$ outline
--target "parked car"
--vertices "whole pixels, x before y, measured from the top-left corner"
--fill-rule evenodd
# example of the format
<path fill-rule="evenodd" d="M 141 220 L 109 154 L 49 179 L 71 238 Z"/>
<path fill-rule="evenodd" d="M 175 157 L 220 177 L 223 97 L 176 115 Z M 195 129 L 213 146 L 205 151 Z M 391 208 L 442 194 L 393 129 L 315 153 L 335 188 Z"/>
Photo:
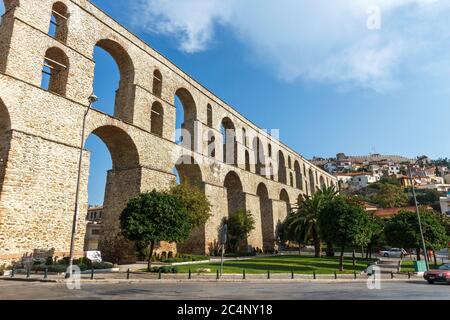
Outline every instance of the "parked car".
<path fill-rule="evenodd" d="M 381 250 L 379 254 L 384 257 L 391 257 L 398 258 L 402 258 L 407 255 L 408 255 L 407 251 L 401 248 L 393 248 L 386 250 L 382 251 Z"/>
<path fill-rule="evenodd" d="M 442 265 L 437 269 L 430 270 L 424 273 L 424 279 L 428 281 L 428 283 L 432 284 L 436 282 L 442 282 L 450 284 L 450 263 L 449 263 Z"/>
<path fill-rule="evenodd" d="M 102 258 L 101 253 L 100 251 L 86 251 L 84 255 L 87 258 L 91 261 L 94 262 L 102 262 Z"/>

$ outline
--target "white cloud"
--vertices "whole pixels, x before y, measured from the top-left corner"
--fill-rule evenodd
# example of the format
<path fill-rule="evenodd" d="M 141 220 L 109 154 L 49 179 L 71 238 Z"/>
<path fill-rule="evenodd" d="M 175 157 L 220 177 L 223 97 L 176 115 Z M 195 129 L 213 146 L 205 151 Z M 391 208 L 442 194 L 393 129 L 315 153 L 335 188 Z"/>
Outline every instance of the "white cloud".
<path fill-rule="evenodd" d="M 267 0 L 138 0 L 134 17 L 136 25 L 144 26 L 145 30 L 173 37 L 179 41 L 181 50 L 190 53 L 194 53 L 206 50 L 214 43 L 215 30 L 218 25 L 224 26 L 230 29 L 249 51 L 257 62 L 269 67 L 277 76 L 286 81 L 294 81 L 298 79 L 326 82 L 341 86 L 354 86 L 384 91 L 397 85 L 396 73 L 403 65 L 414 65 L 422 57 L 421 52 L 428 51 L 428 57 L 450 34 L 450 4 L 444 0 L 279 0 L 275 2 Z M 366 25 L 368 17 L 367 9 L 374 5 L 380 7 L 382 16 L 381 30 L 369 30 Z"/>

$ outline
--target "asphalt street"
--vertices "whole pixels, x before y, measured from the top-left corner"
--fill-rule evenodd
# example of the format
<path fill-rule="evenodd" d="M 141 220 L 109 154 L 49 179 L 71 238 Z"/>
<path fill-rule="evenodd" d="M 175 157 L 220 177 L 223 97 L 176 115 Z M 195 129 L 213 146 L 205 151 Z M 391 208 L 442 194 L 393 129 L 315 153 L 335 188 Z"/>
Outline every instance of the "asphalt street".
<path fill-rule="evenodd" d="M 245 283 L 237 282 L 226 283 L 206 282 L 181 282 L 123 283 L 81 283 L 81 290 L 69 290 L 64 283 L 46 283 L 30 282 L 0 281 L 0 299 L 26 300 L 31 299 L 65 299 L 69 300 L 76 299 L 92 300 L 97 299 L 113 300 L 117 299 L 174 300 L 234 300 L 238 299 L 257 300 L 269 299 L 298 300 L 334 299 L 342 300 L 401 299 L 429 299 L 434 300 L 439 299 L 450 300 L 450 286 L 445 284 L 430 285 L 423 281 L 397 282 L 382 282 L 380 290 L 369 290 L 364 282 L 346 283 L 306 283 L 252 282 Z"/>

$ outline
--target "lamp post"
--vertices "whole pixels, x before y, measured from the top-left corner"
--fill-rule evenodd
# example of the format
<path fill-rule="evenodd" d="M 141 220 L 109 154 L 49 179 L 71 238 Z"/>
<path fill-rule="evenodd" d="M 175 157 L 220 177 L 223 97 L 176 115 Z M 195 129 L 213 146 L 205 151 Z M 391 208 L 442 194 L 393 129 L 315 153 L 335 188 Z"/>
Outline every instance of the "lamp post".
<path fill-rule="evenodd" d="M 422 244 L 426 265 L 426 269 L 429 270 L 429 264 L 427 252 L 423 233 L 420 214 L 415 190 L 415 184 L 413 178 L 412 172 L 412 168 L 411 167 L 415 165 L 420 161 L 423 159 L 419 158 L 412 166 L 411 164 L 407 167 L 409 167 L 409 174 L 410 182 L 412 186 L 413 197 L 414 199 L 416 211 L 419 227 Z M 420 253 L 419 251 L 419 255 L 420 257 Z"/>
<path fill-rule="evenodd" d="M 81 138 L 80 151 L 79 157 L 77 178 L 75 199 L 75 203 L 73 219 L 71 239 L 70 248 L 70 254 L 69 271 L 65 277 L 68 278 L 72 277 L 73 270 L 74 250 L 76 233 L 78 216 L 78 211 L 79 193 L 80 185 L 81 169 L 83 158 L 83 154 L 84 140 L 86 121 L 87 116 L 93 104 L 98 101 L 98 97 L 93 94 L 88 98 L 89 104 L 84 114 L 83 118 Z"/>

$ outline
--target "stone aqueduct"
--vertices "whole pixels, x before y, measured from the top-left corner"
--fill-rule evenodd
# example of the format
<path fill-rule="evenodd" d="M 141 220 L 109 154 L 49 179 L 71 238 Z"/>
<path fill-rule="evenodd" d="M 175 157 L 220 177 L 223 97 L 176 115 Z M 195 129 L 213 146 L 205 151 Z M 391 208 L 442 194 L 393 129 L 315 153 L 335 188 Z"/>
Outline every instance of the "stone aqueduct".
<path fill-rule="evenodd" d="M 0 262 L 16 260 L 38 249 L 54 249 L 56 255 L 68 254 L 74 206 L 83 116 L 88 106 L 88 99 L 93 90 L 94 70 L 93 50 L 98 45 L 113 57 L 119 67 L 121 79 L 116 95 L 114 117 L 93 109 L 88 113 L 86 135 L 95 134 L 108 146 L 114 166 L 108 173 L 105 194 L 105 225 L 104 240 L 115 236 L 118 229 L 117 218 L 129 198 L 143 191 L 165 189 L 176 180 L 172 168 L 177 168 L 181 178 L 199 186 L 212 202 L 212 216 L 206 226 L 194 231 L 188 244 L 191 250 L 207 253 L 218 236 L 218 229 L 223 218 L 243 206 L 254 215 L 257 226 L 248 239 L 249 245 L 267 250 L 273 248 L 277 223 L 285 218 L 289 206 L 295 205 L 302 196 L 315 192 L 319 186 L 336 184 L 335 178 L 315 166 L 256 126 L 87 0 L 4 0 L 5 9 L 0 31 Z M 90 153 L 86 149 L 82 170 L 76 248 L 78 255 L 83 249 Z M 187 132 L 180 147 L 175 142 L 175 96 L 182 101 L 184 112 L 183 127 Z M 52 73 L 47 88 L 42 88 L 43 67 Z M 49 34 L 50 20 L 56 28 Z"/>

